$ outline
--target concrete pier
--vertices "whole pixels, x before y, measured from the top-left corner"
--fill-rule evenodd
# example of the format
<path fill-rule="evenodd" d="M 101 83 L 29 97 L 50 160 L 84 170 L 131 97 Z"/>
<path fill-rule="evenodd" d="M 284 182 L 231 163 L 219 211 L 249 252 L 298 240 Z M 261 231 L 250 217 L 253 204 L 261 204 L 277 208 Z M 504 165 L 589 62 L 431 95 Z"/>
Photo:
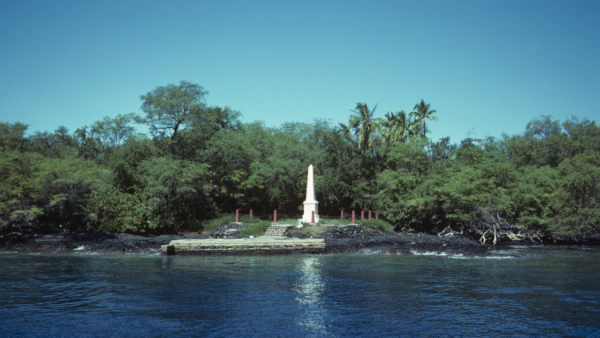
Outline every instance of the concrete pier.
<path fill-rule="evenodd" d="M 181 254 L 185 255 L 196 254 L 202 255 L 207 254 L 272 254 L 295 253 L 320 253 L 325 251 L 325 239 L 300 239 L 276 236 L 262 236 L 250 241 L 248 238 L 242 239 L 191 239 L 173 240 L 167 245 L 160 246 L 166 255 L 176 255 Z"/>

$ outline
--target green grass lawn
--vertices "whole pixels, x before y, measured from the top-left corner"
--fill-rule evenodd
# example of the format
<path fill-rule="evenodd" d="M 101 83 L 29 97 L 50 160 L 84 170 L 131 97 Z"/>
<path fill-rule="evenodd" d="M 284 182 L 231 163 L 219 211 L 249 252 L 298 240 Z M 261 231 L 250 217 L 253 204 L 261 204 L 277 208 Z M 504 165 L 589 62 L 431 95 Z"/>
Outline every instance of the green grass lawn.
<path fill-rule="evenodd" d="M 351 224 L 351 219 L 342 219 L 336 218 L 334 219 L 321 219 L 319 220 L 319 224 L 334 225 L 344 225 Z"/>
<path fill-rule="evenodd" d="M 277 225 L 290 225 L 290 224 L 295 226 L 297 223 L 297 219 L 278 219 Z"/>

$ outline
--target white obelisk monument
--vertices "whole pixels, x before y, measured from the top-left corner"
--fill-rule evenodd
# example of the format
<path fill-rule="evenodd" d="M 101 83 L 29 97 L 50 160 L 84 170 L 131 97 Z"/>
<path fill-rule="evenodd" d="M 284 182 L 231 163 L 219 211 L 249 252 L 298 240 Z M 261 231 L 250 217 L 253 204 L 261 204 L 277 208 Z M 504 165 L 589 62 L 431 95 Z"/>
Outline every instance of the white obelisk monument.
<path fill-rule="evenodd" d="M 314 173 L 312 163 L 308 168 L 307 188 L 306 195 L 306 200 L 304 203 L 304 212 L 302 222 L 308 222 L 308 223 L 312 222 L 312 213 L 314 210 L 314 221 L 316 224 L 319 220 L 318 209 L 318 203 L 315 199 L 314 184 Z"/>

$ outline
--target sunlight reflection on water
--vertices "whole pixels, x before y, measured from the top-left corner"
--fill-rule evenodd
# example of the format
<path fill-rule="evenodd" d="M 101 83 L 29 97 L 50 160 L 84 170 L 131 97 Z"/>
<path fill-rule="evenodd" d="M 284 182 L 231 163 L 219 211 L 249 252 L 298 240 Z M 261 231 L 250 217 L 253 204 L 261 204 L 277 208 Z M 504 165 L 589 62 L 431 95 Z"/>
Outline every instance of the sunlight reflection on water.
<path fill-rule="evenodd" d="M 323 300 L 321 296 L 325 285 L 319 270 L 319 261 L 317 257 L 313 257 L 307 256 L 301 261 L 300 268 L 302 275 L 299 279 L 296 286 L 296 290 L 300 295 L 295 300 L 304 308 L 304 312 L 302 316 L 297 318 L 297 325 L 305 326 L 311 330 L 321 331 L 325 329 L 324 318 L 326 315 L 326 311 L 322 306 Z"/>

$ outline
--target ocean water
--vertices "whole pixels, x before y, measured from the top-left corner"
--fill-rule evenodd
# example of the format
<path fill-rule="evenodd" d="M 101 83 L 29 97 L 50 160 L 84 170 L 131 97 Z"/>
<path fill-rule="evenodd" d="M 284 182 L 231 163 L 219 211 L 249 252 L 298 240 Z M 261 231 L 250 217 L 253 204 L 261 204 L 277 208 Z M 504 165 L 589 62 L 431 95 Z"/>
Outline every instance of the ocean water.
<path fill-rule="evenodd" d="M 397 336 L 442 337 L 600 337 L 600 249 L 589 247 L 508 246 L 494 252 L 490 257 L 478 258 L 432 253 L 399 256 L 379 255 L 376 251 L 339 255 L 234 256 L 211 257 L 142 255 L 58 254 L 0 254 L 0 336 L 55 337 L 244 337 L 393 337 Z"/>

